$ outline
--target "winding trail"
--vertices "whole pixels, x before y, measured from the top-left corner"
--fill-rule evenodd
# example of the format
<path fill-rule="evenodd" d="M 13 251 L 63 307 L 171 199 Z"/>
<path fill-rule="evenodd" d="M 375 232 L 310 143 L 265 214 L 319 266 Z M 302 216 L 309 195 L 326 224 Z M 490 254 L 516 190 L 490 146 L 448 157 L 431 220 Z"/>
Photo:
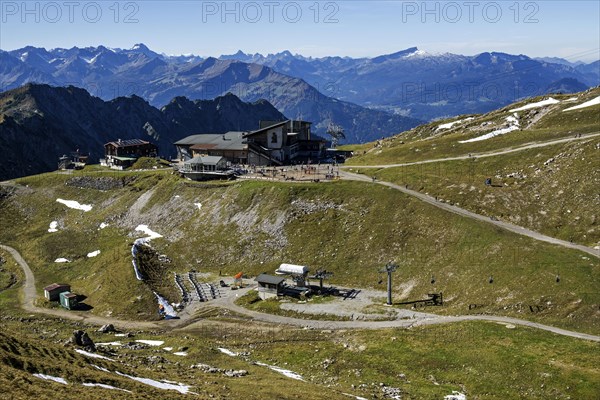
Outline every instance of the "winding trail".
<path fill-rule="evenodd" d="M 436 200 L 435 197 L 427 195 L 400 185 L 394 184 L 389 182 L 376 180 L 374 183 L 392 188 L 400 191 L 408 195 L 415 197 L 424 202 L 453 213 L 473 219 L 491 224 L 503 229 L 522 235 L 538 240 L 565 247 L 578 250 L 599 258 L 600 258 L 600 250 L 548 236 L 532 230 L 500 220 L 494 220 L 489 217 L 474 213 L 465 209 Z M 340 171 L 340 176 L 345 179 L 366 182 L 373 182 L 371 178 L 364 175 L 344 171 Z"/>
<path fill-rule="evenodd" d="M 340 170 L 340 175 L 343 179 L 367 182 L 372 182 L 398 190 L 408 195 L 415 197 L 424 202 L 453 213 L 466 217 L 491 224 L 503 229 L 541 241 L 581 251 L 591 255 L 600 259 L 600 249 L 597 249 L 548 236 L 521 226 L 498 220 L 494 220 L 487 216 L 480 215 L 462 208 L 439 201 L 434 197 L 412 190 L 407 187 L 384 181 L 376 180 L 362 174 L 354 173 L 344 170 Z M 449 161 L 488 157 L 496 156 L 529 149 L 543 147 L 578 140 L 582 140 L 600 136 L 600 132 L 581 136 L 576 138 L 572 137 L 543 142 L 532 143 L 516 148 L 505 149 L 494 152 L 476 154 L 438 159 L 427 160 L 398 164 L 354 166 L 343 166 L 344 169 L 352 168 L 361 169 L 375 168 L 380 169 Z"/>
<path fill-rule="evenodd" d="M 25 276 L 25 281 L 23 285 L 23 293 L 22 308 L 28 312 L 37 313 L 55 316 L 60 318 L 78 321 L 95 325 L 113 324 L 124 329 L 156 329 L 161 328 L 161 322 L 143 321 L 130 321 L 98 316 L 85 313 L 76 312 L 59 309 L 50 309 L 35 306 L 34 302 L 37 296 L 37 291 L 34 274 L 28 264 L 22 257 L 18 251 L 11 247 L 0 244 L 0 249 L 8 251 L 22 269 Z"/>
<path fill-rule="evenodd" d="M 361 169 L 382 169 L 407 166 L 452 161 L 464 160 L 476 158 L 484 158 L 513 153 L 531 149 L 544 147 L 564 143 L 589 139 L 595 137 L 600 136 L 600 131 L 588 134 L 583 134 L 579 137 L 572 137 L 557 139 L 541 142 L 533 142 L 517 147 L 512 147 L 490 152 L 478 153 L 472 153 L 468 155 L 450 157 L 394 164 L 370 165 L 343 165 L 339 167 L 342 169 L 354 168 Z"/>
<path fill-rule="evenodd" d="M 258 321 L 281 325 L 287 325 L 317 329 L 329 329 L 333 330 L 346 329 L 367 329 L 400 328 L 451 323 L 463 321 L 487 321 L 531 327 L 555 333 L 561 335 L 591 341 L 600 342 L 600 336 L 577 332 L 510 317 L 478 315 L 452 316 L 443 316 L 420 313 L 418 318 L 381 321 L 334 321 L 303 319 L 256 312 L 234 304 L 236 296 L 229 296 L 203 304 L 207 307 L 219 307 L 230 310 Z M 25 277 L 23 288 L 24 297 L 22 303 L 22 308 L 28 312 L 44 314 L 96 325 L 112 324 L 120 329 L 162 329 L 169 330 L 180 329 L 203 321 L 199 318 L 195 319 L 191 317 L 192 313 L 187 313 L 186 317 L 178 320 L 148 321 L 138 321 L 122 320 L 106 317 L 102 317 L 70 311 L 43 308 L 34 306 L 34 301 L 37 296 L 34 273 L 18 251 L 11 247 L 0 244 L 0 249 L 8 251 L 24 271 Z M 237 294 L 242 295 L 254 287 L 249 287 L 240 290 Z"/>

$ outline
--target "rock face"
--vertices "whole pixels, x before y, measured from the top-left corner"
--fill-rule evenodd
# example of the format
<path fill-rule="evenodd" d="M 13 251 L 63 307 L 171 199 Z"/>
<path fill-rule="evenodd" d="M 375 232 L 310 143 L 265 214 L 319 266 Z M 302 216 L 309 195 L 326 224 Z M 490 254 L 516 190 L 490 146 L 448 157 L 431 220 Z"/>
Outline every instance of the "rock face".
<path fill-rule="evenodd" d="M 167 158 L 175 155 L 174 142 L 188 135 L 202 133 L 223 133 L 233 130 L 253 130 L 258 128 L 259 119 L 272 120 L 284 120 L 284 116 L 265 100 L 250 104 L 243 102 L 233 94 L 210 100 L 193 102 L 184 98 L 176 98 L 160 111 L 139 97 L 118 98 L 108 102 L 92 96 L 85 90 L 73 87 L 60 88 L 43 85 L 29 84 L 18 89 L 0 93 L 0 146 L 3 150 L 3 155 L 0 159 L 0 181 L 8 179 L 56 170 L 59 156 L 78 150 L 82 153 L 90 155 L 90 163 L 96 163 L 104 154 L 104 144 L 112 140 L 137 138 L 150 141 L 158 145 L 160 155 Z M 81 185 L 85 187 L 111 185 L 111 182 L 74 182 L 74 186 Z"/>
<path fill-rule="evenodd" d="M 95 352 L 96 348 L 95 344 L 85 331 L 79 330 L 75 330 L 72 335 L 71 340 L 72 343 L 78 346 L 84 347 L 84 349 L 88 351 Z"/>
<path fill-rule="evenodd" d="M 11 89 L 29 82 L 37 82 L 58 85 L 73 85 L 87 89 L 96 96 L 105 100 L 111 100 L 119 96 L 138 95 L 157 108 L 168 104 L 174 96 L 185 96 L 191 99 L 211 99 L 231 92 L 243 100 L 250 102 L 266 99 L 289 118 L 300 118 L 315 122 L 313 133 L 324 134 L 330 121 L 344 127 L 348 140 L 362 142 L 398 133 L 416 126 L 420 121 L 402 116 L 349 103 L 337 92 L 337 80 L 328 80 L 323 84 L 310 84 L 301 76 L 296 76 L 287 71 L 277 71 L 269 66 L 229 59 L 203 58 L 192 56 L 173 57 L 157 54 L 141 44 L 128 50 L 97 47 L 47 50 L 30 46 L 9 52 L 0 52 L 0 87 Z M 145 128 L 149 133 L 158 128 L 152 123 Z"/>

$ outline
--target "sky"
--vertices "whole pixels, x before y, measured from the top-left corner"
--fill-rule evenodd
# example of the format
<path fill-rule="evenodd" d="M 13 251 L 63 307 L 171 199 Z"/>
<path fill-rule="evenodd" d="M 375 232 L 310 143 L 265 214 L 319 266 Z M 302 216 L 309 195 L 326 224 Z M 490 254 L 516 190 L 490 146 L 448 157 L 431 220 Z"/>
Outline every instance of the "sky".
<path fill-rule="evenodd" d="M 492 51 L 529 55 L 533 57 L 554 56 L 569 60 L 590 62 L 600 59 L 600 1 L 365 1 L 289 1 L 285 0 L 229 1 L 178 0 L 110 1 L 63 0 L 53 1 L 0 1 L 0 50 L 12 50 L 30 45 L 49 49 L 105 45 L 117 48 L 130 48 L 137 43 L 143 43 L 156 52 L 173 55 L 192 54 L 203 56 L 217 56 L 242 50 L 246 53 L 274 53 L 286 50 L 306 56 L 321 57 L 331 55 L 358 57 L 372 57 L 414 47 L 433 53 L 451 53 L 471 55 Z"/>

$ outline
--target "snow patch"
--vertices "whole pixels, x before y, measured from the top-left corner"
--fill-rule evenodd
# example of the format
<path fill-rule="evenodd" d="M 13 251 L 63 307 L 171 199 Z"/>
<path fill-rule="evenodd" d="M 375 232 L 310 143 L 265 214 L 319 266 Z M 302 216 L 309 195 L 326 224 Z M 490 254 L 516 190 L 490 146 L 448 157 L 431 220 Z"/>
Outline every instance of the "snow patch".
<path fill-rule="evenodd" d="M 70 260 L 69 260 L 65 258 L 58 258 L 53 262 L 58 263 L 70 263 Z"/>
<path fill-rule="evenodd" d="M 99 226 L 99 229 L 103 229 L 109 226 L 107 223 L 102 222 Z"/>
<path fill-rule="evenodd" d="M 218 350 L 227 355 L 234 357 L 238 356 L 238 354 L 229 350 L 225 348 L 220 348 L 219 346 Z"/>
<path fill-rule="evenodd" d="M 52 381 L 66 385 L 68 384 L 66 380 L 64 378 L 56 377 L 48 375 L 37 373 L 36 373 L 32 376 L 43 379 Z"/>
<path fill-rule="evenodd" d="M 93 367 L 101 371 L 110 373 L 111 372 L 107 369 L 96 365 L 91 364 L 92 366 Z"/>
<path fill-rule="evenodd" d="M 452 394 L 444 396 L 444 400 L 466 400 L 466 395 L 456 391 L 452 391 Z"/>
<path fill-rule="evenodd" d="M 100 250 L 96 250 L 96 251 L 91 252 L 87 254 L 88 259 L 89 258 L 92 258 L 97 256 L 99 255 L 101 251 Z"/>
<path fill-rule="evenodd" d="M 158 293 L 154 292 L 159 304 L 163 307 L 164 313 L 166 317 L 176 317 L 177 315 L 173 307 L 168 301 L 158 294 Z"/>
<path fill-rule="evenodd" d="M 162 235 L 158 233 L 153 231 L 146 225 L 140 225 L 134 230 L 139 231 L 140 231 L 150 236 L 144 239 L 147 240 L 145 241 L 163 237 Z"/>
<path fill-rule="evenodd" d="M 122 346 L 122 343 L 120 342 L 104 342 L 100 343 L 95 343 L 96 346 Z"/>
<path fill-rule="evenodd" d="M 135 341 L 141 343 L 146 344 L 152 346 L 160 346 L 164 344 L 164 341 L 154 340 L 137 340 Z"/>
<path fill-rule="evenodd" d="M 48 232 L 53 233 L 58 231 L 57 226 L 58 228 L 58 222 L 56 221 L 52 221 L 49 226 Z"/>
<path fill-rule="evenodd" d="M 562 111 L 568 111 L 580 109 L 589 107 L 593 106 L 598 105 L 600 104 L 600 96 L 596 97 L 596 98 L 576 106 L 568 108 Z"/>
<path fill-rule="evenodd" d="M 194 203 L 194 205 L 198 207 L 199 211 L 202 207 L 202 204 L 200 203 Z"/>
<path fill-rule="evenodd" d="M 81 349 L 75 349 L 75 353 L 76 352 L 85 356 L 93 358 L 102 359 L 111 361 L 115 361 L 113 359 L 97 354 L 88 352 Z"/>
<path fill-rule="evenodd" d="M 186 352 L 175 352 L 172 354 L 176 355 L 181 356 L 186 356 L 189 354 Z"/>
<path fill-rule="evenodd" d="M 485 140 L 501 135 L 520 129 L 520 125 L 518 120 L 518 116 L 515 112 L 513 115 L 506 117 L 506 120 L 509 125 L 508 127 L 502 128 L 481 136 L 467 140 L 459 141 L 459 143 L 467 143 L 481 141 Z"/>
<path fill-rule="evenodd" d="M 303 377 L 301 375 L 289 370 L 259 362 L 256 362 L 257 365 L 264 366 L 289 378 L 297 380 L 304 381 Z"/>
<path fill-rule="evenodd" d="M 511 109 L 510 112 L 515 112 L 522 111 L 535 108 L 543 107 L 549 105 L 560 103 L 560 101 L 550 97 L 548 99 L 534 103 L 531 103 L 521 107 L 515 109 Z"/>
<path fill-rule="evenodd" d="M 460 123 L 469 121 L 474 119 L 474 117 L 468 117 L 468 118 L 460 120 L 458 120 L 444 124 L 438 126 L 436 130 L 436 131 L 445 129 L 449 129 L 453 127 L 455 125 L 460 124 Z"/>
<path fill-rule="evenodd" d="M 56 201 L 70 208 L 80 210 L 86 212 L 87 212 L 91 211 L 92 207 L 92 205 L 80 204 L 79 202 L 70 200 L 64 200 L 59 198 Z"/>
<path fill-rule="evenodd" d="M 93 383 L 85 382 L 81 384 L 86 387 L 98 387 L 106 389 L 116 390 L 132 393 L 131 391 L 124 389 L 115 387 L 110 385 L 98 383 Z"/>
<path fill-rule="evenodd" d="M 169 352 L 173 350 L 173 348 L 171 347 L 164 347 L 163 350 L 168 351 L 169 351 Z"/>
<path fill-rule="evenodd" d="M 129 375 L 116 371 L 115 373 L 120 376 L 122 376 L 141 383 L 147 385 L 157 388 L 165 390 L 174 390 L 184 394 L 190 393 L 190 386 L 179 383 L 172 383 L 157 381 L 152 379 L 146 378 L 142 378 Z"/>

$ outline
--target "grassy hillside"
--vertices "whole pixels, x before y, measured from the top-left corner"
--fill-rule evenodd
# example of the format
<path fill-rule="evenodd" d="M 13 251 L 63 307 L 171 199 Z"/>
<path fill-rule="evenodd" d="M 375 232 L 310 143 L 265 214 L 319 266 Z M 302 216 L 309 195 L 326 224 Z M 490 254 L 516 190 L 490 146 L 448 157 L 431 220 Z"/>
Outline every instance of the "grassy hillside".
<path fill-rule="evenodd" d="M 11 390 L 3 395 L 3 399 L 52 398 L 58 396 L 67 399 L 142 398 L 179 399 L 187 398 L 214 399 L 246 398 L 251 399 L 277 398 L 298 399 L 303 398 L 326 399 L 341 399 L 348 398 L 337 391 L 314 382 L 304 382 L 290 379 L 267 368 L 239 359 L 234 359 L 216 350 L 220 342 L 214 338 L 223 331 L 209 327 L 201 334 L 188 335 L 159 332 L 137 332 L 131 339 L 117 338 L 113 335 L 97 333 L 94 329 L 57 320 L 37 317 L 16 318 L 3 316 L 0 328 L 0 387 Z M 100 359 L 76 352 L 77 346 L 65 344 L 74 329 L 85 329 L 96 343 L 122 340 L 123 346 L 102 346 L 94 355 L 106 358 Z M 229 377 L 220 372 L 213 372 L 193 366 L 200 363 L 224 370 L 245 370 L 247 375 L 240 377 Z M 160 340 L 164 345 L 157 346 L 139 345 L 137 349 L 124 346 L 138 339 Z M 44 379 L 35 374 L 65 379 L 65 384 Z M 107 385 L 113 388 L 84 386 L 84 383 Z M 170 389 L 161 389 L 153 385 L 170 383 Z M 185 356 L 173 354 L 184 349 Z M 23 323 L 27 323 L 29 329 L 22 330 Z M 248 344 L 258 338 L 253 334 Z M 131 378 L 144 378 L 143 382 Z"/>
<path fill-rule="evenodd" d="M 363 169 L 362 173 L 411 187 L 480 214 L 493 216 L 551 236 L 593 247 L 600 246 L 600 232 L 597 227 L 600 202 L 596 188 L 600 185 L 599 157 L 600 143 L 597 137 L 544 147 L 483 158 L 476 155 L 559 138 L 573 138 L 580 134 L 600 132 L 600 106 L 596 105 L 576 110 L 563 111 L 596 98 L 600 95 L 600 87 L 574 95 L 556 95 L 551 97 L 560 102 L 517 112 L 509 111 L 549 99 L 549 96 L 527 99 L 482 116 L 464 116 L 420 126 L 402 135 L 356 149 L 357 156 L 348 160 L 349 166 L 399 164 L 473 154 L 469 159 L 399 167 L 382 170 Z M 515 117 L 521 129 L 485 140 L 467 143 L 459 143 L 509 125 L 506 118 Z M 493 186 L 484 186 L 485 178 L 492 178 Z"/>
<path fill-rule="evenodd" d="M 0 204 L 0 224 L 12 229 L 0 231 L 0 241 L 18 249 L 33 268 L 38 280 L 38 289 L 55 281 L 69 281 L 76 293 L 83 294 L 95 314 L 141 319 L 156 318 L 156 304 L 150 289 L 156 289 L 172 301 L 178 301 L 178 294 L 170 277 L 173 271 L 185 272 L 191 270 L 229 275 L 242 271 L 250 275 L 274 271 L 282 261 L 307 265 L 313 269 L 324 268 L 335 273 L 331 283 L 356 287 L 379 287 L 379 268 L 392 259 L 401 265 L 395 276 L 396 300 L 420 299 L 432 291 L 443 291 L 447 306 L 430 311 L 451 314 L 469 313 L 469 304 L 480 304 L 476 312 L 516 316 L 592 332 L 600 332 L 599 303 L 598 261 L 577 252 L 538 242 L 445 212 L 393 190 L 369 183 L 341 182 L 318 184 L 291 184 L 247 181 L 209 184 L 184 181 L 167 171 L 101 174 L 83 171 L 72 175 L 48 174 L 18 180 L 15 186 L 3 186 Z M 150 241 L 157 254 L 165 254 L 172 262 L 153 264 L 157 278 L 150 287 L 135 279 L 131 262 L 131 243 L 146 234 L 134 230 L 140 223 L 164 236 Z M 55 201 L 58 197 L 94 206 L 90 212 L 70 209 Z M 58 232 L 47 232 L 51 221 L 58 221 Z M 59 256 L 71 259 L 71 263 L 54 263 Z M 86 253 L 102 250 L 97 257 L 87 258 Z M 540 308 L 540 312 L 530 313 L 529 304 Z M 556 273 L 561 275 L 560 283 L 555 282 Z M 487 283 L 490 276 L 494 276 L 494 284 Z M 99 229 L 101 223 L 108 223 L 108 227 Z"/>
<path fill-rule="evenodd" d="M 464 393 L 468 399 L 547 398 L 593 400 L 600 389 L 600 374 L 597 364 L 597 344 L 556 335 L 542 331 L 502 324 L 474 322 L 425 327 L 371 331 L 340 331 L 292 329 L 248 324 L 245 320 L 217 320 L 195 324 L 179 331 L 163 332 L 136 331 L 131 339 L 100 333 L 89 327 L 44 317 L 3 315 L 0 326 L 0 386 L 10 390 L 7 399 L 49 398 L 59 396 L 66 399 L 135 398 L 179 399 L 183 398 L 246 399 L 348 399 L 346 393 L 367 398 L 386 398 L 385 393 L 399 394 L 403 399 L 428 400 L 440 399 L 454 391 Z M 164 344 L 135 349 L 124 346 L 110 346 L 95 353 L 111 360 L 93 358 L 75 352 L 76 347 L 64 343 L 75 329 L 85 329 L 96 343 L 117 341 L 126 344 L 141 339 L 159 340 Z M 182 394 L 174 390 L 159 389 L 116 373 L 187 386 L 191 394 Z M 199 364 L 226 370 L 246 370 L 248 375 L 234 378 L 194 366 Z M 256 362 L 280 367 L 301 375 L 303 381 L 291 379 Z M 43 380 L 33 374 L 42 374 L 66 380 L 67 384 Z M 83 383 L 101 384 L 132 392 L 96 387 L 85 387 Z M 219 351 L 220 347 L 239 353 L 234 358 Z M 184 350 L 185 356 L 173 354 Z"/>
<path fill-rule="evenodd" d="M 356 156 L 347 160 L 347 165 L 376 165 L 409 162 L 487 152 L 522 145 L 529 142 L 542 141 L 573 136 L 578 133 L 582 134 L 600 131 L 600 114 L 598 105 L 577 110 L 562 112 L 568 108 L 585 102 L 600 96 L 600 88 L 595 88 L 575 95 L 554 95 L 527 99 L 483 115 L 464 115 L 423 125 L 393 137 L 359 146 L 347 147 L 355 152 Z M 533 103 L 545 100 L 551 97 L 561 103 L 516 112 L 520 129 L 485 140 L 467 143 L 458 143 L 508 126 L 507 117 L 514 116 L 515 112 L 509 111 Z M 456 121 L 461 121 L 445 129 L 439 127 Z"/>
<path fill-rule="evenodd" d="M 600 199 L 597 189 L 600 184 L 599 163 L 600 138 L 592 138 L 588 140 L 577 141 L 507 154 L 502 156 L 414 165 L 383 169 L 362 169 L 362 173 L 412 188 L 480 214 L 491 216 L 538 231 L 547 235 L 593 247 L 600 245 L 599 215 Z M 487 178 L 492 178 L 492 185 L 484 185 Z"/>

